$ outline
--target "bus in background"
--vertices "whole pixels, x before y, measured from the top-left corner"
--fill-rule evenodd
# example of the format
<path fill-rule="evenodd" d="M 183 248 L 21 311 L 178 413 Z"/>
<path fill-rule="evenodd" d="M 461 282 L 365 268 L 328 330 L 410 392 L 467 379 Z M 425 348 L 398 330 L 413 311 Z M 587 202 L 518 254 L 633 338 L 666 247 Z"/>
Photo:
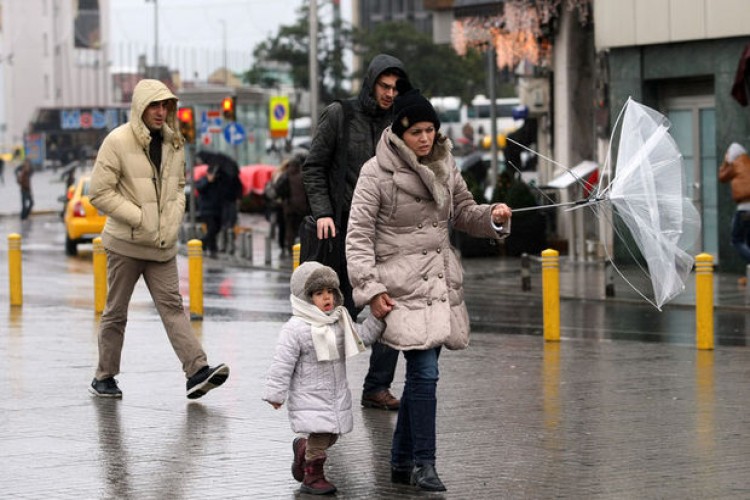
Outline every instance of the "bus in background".
<path fill-rule="evenodd" d="M 454 141 L 462 135 L 462 127 L 465 120 L 465 106 L 462 106 L 460 98 L 453 96 L 439 96 L 430 98 L 430 102 L 435 109 L 437 113 L 441 123 L 440 129 L 442 133 Z"/>
<path fill-rule="evenodd" d="M 491 133 L 491 117 L 490 100 L 485 96 L 480 94 L 474 97 L 467 109 L 466 118 L 473 128 L 478 139 Z M 518 128 L 523 122 L 522 120 L 515 120 L 513 116 L 513 109 L 521 104 L 520 99 L 516 97 L 510 98 L 496 98 L 495 104 L 497 123 L 497 134 L 506 134 Z"/>

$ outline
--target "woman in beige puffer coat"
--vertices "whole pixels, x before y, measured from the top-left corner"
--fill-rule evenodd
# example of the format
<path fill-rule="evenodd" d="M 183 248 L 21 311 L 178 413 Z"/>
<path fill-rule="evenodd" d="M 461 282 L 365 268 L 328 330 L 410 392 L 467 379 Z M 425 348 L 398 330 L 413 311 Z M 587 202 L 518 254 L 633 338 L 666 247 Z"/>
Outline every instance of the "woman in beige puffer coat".
<path fill-rule="evenodd" d="M 418 91 L 410 91 L 397 98 L 394 106 L 395 118 L 392 126 L 385 130 L 376 149 L 376 155 L 362 167 L 352 204 L 346 241 L 346 252 L 354 299 L 358 306 L 369 305 L 375 315 L 386 313 L 386 328 L 381 341 L 403 352 L 407 361 L 406 381 L 393 440 L 391 462 L 393 483 L 413 483 L 423 490 L 441 491 L 445 489 L 435 470 L 435 430 L 437 363 L 441 347 L 463 350 L 469 343 L 469 322 L 463 294 L 463 270 L 455 250 L 449 243 L 449 225 L 477 237 L 500 239 L 509 235 L 511 210 L 504 204 L 478 205 L 473 199 L 452 157 L 450 141 L 438 133 L 440 123 L 432 106 Z"/>

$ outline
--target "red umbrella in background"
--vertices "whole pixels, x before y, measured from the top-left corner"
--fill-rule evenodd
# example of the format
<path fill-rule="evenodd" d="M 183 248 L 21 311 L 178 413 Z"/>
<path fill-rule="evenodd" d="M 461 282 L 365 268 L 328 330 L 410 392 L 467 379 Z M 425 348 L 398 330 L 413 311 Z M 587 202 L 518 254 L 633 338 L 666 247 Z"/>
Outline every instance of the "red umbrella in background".
<path fill-rule="evenodd" d="M 262 196 L 267 183 L 271 178 L 277 167 L 272 165 L 261 164 L 241 166 L 239 175 L 243 188 L 243 196 L 247 196 L 251 193 L 257 195 Z"/>
<path fill-rule="evenodd" d="M 277 167 L 272 165 L 260 164 L 241 166 L 239 176 L 242 186 L 242 193 L 243 197 L 251 194 L 262 195 L 266 184 L 271 178 Z M 193 166 L 193 175 L 195 182 L 205 176 L 209 165 L 203 164 Z"/>
<path fill-rule="evenodd" d="M 206 164 L 200 164 L 202 165 L 197 165 L 193 166 L 193 180 L 196 181 L 200 179 L 206 175 L 208 169 L 208 165 Z"/>

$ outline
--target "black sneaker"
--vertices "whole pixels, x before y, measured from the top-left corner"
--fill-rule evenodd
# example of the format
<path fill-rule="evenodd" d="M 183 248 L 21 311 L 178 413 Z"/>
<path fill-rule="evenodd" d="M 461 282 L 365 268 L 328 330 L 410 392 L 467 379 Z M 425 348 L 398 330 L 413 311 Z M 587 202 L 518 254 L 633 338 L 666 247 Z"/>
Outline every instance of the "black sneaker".
<path fill-rule="evenodd" d="M 98 380 L 94 378 L 89 388 L 89 392 L 98 397 L 115 398 L 122 398 L 122 392 L 119 388 L 116 381 L 113 377 L 110 377 L 102 380 Z"/>
<path fill-rule="evenodd" d="M 187 380 L 187 399 L 197 399 L 201 397 L 211 390 L 223 384 L 227 379 L 229 375 L 229 367 L 224 364 L 213 367 L 205 366 L 194 375 Z"/>

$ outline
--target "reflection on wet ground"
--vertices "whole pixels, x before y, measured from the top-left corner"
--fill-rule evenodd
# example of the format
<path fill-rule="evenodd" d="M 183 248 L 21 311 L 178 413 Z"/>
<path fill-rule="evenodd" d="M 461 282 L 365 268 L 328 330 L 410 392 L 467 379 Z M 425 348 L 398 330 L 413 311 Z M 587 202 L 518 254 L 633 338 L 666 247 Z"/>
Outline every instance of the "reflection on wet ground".
<path fill-rule="evenodd" d="M 695 310 L 678 300 L 660 312 L 618 289 L 617 301 L 564 295 L 561 304 L 562 342 L 543 343 L 539 270 L 533 270 L 532 292 L 522 292 L 517 261 L 502 260 L 466 262 L 466 298 L 474 327 L 470 349 L 441 355 L 438 413 L 438 470 L 449 491 L 440 498 L 742 498 L 749 497 L 747 413 L 750 391 L 746 382 L 750 353 L 745 347 L 747 313 L 729 278 L 720 275 L 715 325 L 717 350 L 694 350 Z M 131 304 L 121 373 L 117 377 L 124 394 L 122 401 L 93 400 L 86 391 L 96 365 L 98 319 L 94 313 L 90 256 L 65 257 L 61 234 L 34 219 L 24 260 L 24 307 L 0 307 L 0 361 L 6 369 L 0 373 L 0 446 L 6 459 L 0 477 L 4 495 L 13 498 L 211 498 L 297 498 L 300 489 L 289 473 L 292 435 L 284 408 L 277 412 L 261 400 L 262 385 L 280 327 L 289 314 L 288 270 L 235 268 L 215 260 L 205 261 L 204 320 L 190 323 L 213 362 L 225 362 L 233 369 L 227 384 L 195 403 L 185 399 L 185 380 L 144 284 L 138 284 Z M 343 498 L 423 498 L 413 487 L 390 484 L 389 451 L 396 414 L 359 408 L 358 402 L 369 359 L 367 353 L 347 360 L 354 407 L 355 430 L 331 449 L 327 472 Z M 398 396 L 403 388 L 404 362 L 401 356 L 393 389 Z M 183 294 L 187 289 L 187 260 L 179 257 Z M 577 282 L 598 289 L 602 281 L 576 276 Z M 8 271 L 0 265 L 0 283 Z"/>

